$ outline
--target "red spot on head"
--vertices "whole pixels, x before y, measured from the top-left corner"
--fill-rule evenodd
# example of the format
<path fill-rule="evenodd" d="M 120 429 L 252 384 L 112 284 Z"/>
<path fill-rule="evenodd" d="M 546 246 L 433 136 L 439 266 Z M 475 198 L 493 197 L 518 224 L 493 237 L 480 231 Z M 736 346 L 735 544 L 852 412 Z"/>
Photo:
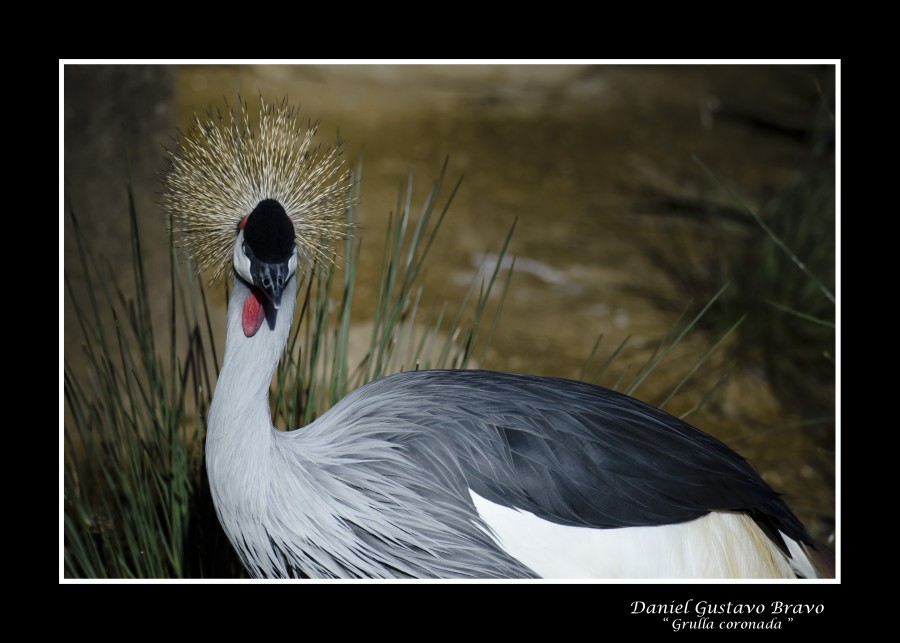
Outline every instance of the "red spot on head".
<path fill-rule="evenodd" d="M 241 220 L 239 224 L 239 230 L 243 230 L 246 225 L 248 219 L 250 215 L 249 214 L 244 216 Z"/>

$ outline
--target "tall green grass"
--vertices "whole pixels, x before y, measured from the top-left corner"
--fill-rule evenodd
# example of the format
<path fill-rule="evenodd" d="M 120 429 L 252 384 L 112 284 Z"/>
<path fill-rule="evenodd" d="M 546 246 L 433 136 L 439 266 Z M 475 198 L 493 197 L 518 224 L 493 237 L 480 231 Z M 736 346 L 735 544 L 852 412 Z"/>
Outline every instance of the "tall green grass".
<path fill-rule="evenodd" d="M 398 197 L 397 208 L 388 219 L 376 305 L 367 352 L 353 364 L 349 352 L 350 330 L 361 243 L 356 236 L 355 206 L 348 211 L 347 236 L 341 258 L 336 252 L 333 263 L 309 274 L 288 349 L 277 372 L 272 405 L 275 425 L 289 429 L 307 424 L 350 392 L 365 383 L 398 371 L 431 368 L 462 368 L 482 363 L 491 335 L 482 341 L 481 359 L 472 362 L 479 340 L 476 332 L 484 319 L 499 273 L 499 260 L 485 282 L 474 277 L 456 312 L 450 317 L 443 308 L 429 324 L 424 321 L 419 306 L 423 292 L 420 278 L 430 249 L 460 185 L 459 180 L 441 204 L 447 166 L 446 161 L 417 217 L 412 209 L 413 184 L 411 176 Z M 512 272 L 506 274 L 499 300 L 490 317 L 491 329 L 495 328 Z M 500 250 L 500 258 L 505 255 L 512 233 L 511 229 Z M 360 195 L 354 194 L 353 203 L 358 203 Z M 361 163 L 356 174 L 361 175 Z"/>
<path fill-rule="evenodd" d="M 738 183 L 721 176 L 700 159 L 694 159 L 708 183 L 710 196 L 701 208 L 699 225 L 684 221 L 683 234 L 669 234 L 653 255 L 675 282 L 673 306 L 689 296 L 703 302 L 728 281 L 731 285 L 717 306 L 704 316 L 701 326 L 716 333 L 744 319 L 728 349 L 740 363 L 763 372 L 773 392 L 787 407 L 809 419 L 818 418 L 826 425 L 834 419 L 836 314 L 835 280 L 836 236 L 836 187 L 834 141 L 833 93 L 823 92 L 807 133 L 804 150 L 793 177 L 760 204 L 753 207 L 742 194 Z"/>
<path fill-rule="evenodd" d="M 173 251 L 170 258 L 170 291 L 167 345 L 157 346 L 162 333 L 153 324 L 134 200 L 129 188 L 132 255 L 131 277 L 136 296 L 127 298 L 112 266 L 97 257 L 70 207 L 71 229 L 76 238 L 83 285 L 77 289 L 66 274 L 65 285 L 72 312 L 80 327 L 82 339 L 78 347 L 68 346 L 64 366 L 65 423 L 64 492 L 64 561 L 66 577 L 165 577 L 186 575 L 190 564 L 185 555 L 193 492 L 198 488 L 201 457 L 202 418 L 206 416 L 214 374 L 206 302 L 203 292 L 184 272 Z M 179 346 L 176 324 L 185 325 L 187 346 Z M 80 350 L 81 358 L 71 362 L 70 351 Z"/>
<path fill-rule="evenodd" d="M 129 297 L 116 274 L 82 233 L 76 213 L 69 208 L 70 232 L 76 237 L 83 283 L 79 289 L 65 276 L 66 292 L 83 337 L 79 347 L 67 346 L 64 368 L 65 421 L 64 494 L 64 572 L 67 577 L 118 578 L 233 576 L 242 572 L 217 522 L 206 482 L 202 447 L 207 414 L 219 366 L 205 290 L 172 245 L 169 266 L 170 297 L 166 304 L 167 329 L 154 328 L 150 301 L 135 203 L 129 192 L 132 257 L 131 275 L 134 296 Z M 467 295 L 454 315 L 437 314 L 426 326 L 420 322 L 421 276 L 430 249 L 460 183 L 443 198 L 446 163 L 418 214 L 412 208 L 413 185 L 410 179 L 389 222 L 373 329 L 367 353 L 353 364 L 348 350 L 360 244 L 356 232 L 358 193 L 347 213 L 347 242 L 330 264 L 322 265 L 305 278 L 288 349 L 273 379 L 272 407 L 275 424 L 288 429 L 308 424 L 355 387 L 392 372 L 420 368 L 457 368 L 471 365 L 477 348 L 486 349 L 487 339 L 481 345 L 476 331 L 483 322 L 494 328 L 508 283 L 508 274 L 497 305 L 489 305 L 490 293 L 497 287 L 498 267 L 485 282 L 474 278 Z M 509 235 L 500 250 L 501 258 L 509 244 Z M 348 189 L 358 190 L 358 177 Z"/>

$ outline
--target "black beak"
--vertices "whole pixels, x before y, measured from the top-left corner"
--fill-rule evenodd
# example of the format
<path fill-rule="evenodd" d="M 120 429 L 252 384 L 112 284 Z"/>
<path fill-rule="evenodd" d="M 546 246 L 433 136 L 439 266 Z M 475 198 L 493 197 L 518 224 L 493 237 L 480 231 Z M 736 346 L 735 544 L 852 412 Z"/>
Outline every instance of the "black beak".
<path fill-rule="evenodd" d="M 290 277 L 289 266 L 289 260 L 279 263 L 268 263 L 253 259 L 251 259 L 250 273 L 253 280 L 253 284 L 262 290 L 272 302 L 275 309 L 280 307 L 281 300 L 284 287 Z"/>

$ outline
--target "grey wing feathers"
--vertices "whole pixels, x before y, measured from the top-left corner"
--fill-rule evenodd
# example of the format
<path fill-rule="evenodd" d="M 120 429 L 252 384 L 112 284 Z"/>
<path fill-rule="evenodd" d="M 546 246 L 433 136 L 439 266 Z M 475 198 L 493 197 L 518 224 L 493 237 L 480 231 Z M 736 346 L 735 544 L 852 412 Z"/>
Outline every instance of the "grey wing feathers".
<path fill-rule="evenodd" d="M 584 383 L 559 379 L 479 371 L 422 371 L 391 376 L 368 386 L 382 388 L 397 399 L 422 400 L 405 408 L 401 402 L 392 409 L 425 431 L 407 440 L 410 457 L 436 459 L 416 450 L 429 450 L 455 454 L 457 462 L 441 465 L 458 470 L 471 490 L 492 502 L 524 510 L 559 524 L 605 528 L 670 524 L 694 519 L 714 510 L 747 511 L 783 547 L 777 529 L 798 541 L 811 542 L 810 536 L 775 492 L 742 457 L 714 438 L 662 411 L 626 395 Z M 448 470 L 443 477 L 447 481 L 454 479 Z"/>

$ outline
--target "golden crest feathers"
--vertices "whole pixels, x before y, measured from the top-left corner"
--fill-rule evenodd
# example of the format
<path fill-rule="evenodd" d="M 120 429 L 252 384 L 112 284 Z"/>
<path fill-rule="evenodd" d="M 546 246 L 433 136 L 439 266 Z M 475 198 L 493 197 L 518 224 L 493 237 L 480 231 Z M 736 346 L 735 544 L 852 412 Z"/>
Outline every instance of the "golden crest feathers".
<path fill-rule="evenodd" d="M 171 215 L 173 227 L 180 231 L 189 254 L 199 271 L 212 271 L 214 280 L 220 278 L 231 263 L 233 246 L 239 223 L 261 201 L 269 198 L 277 200 L 289 215 L 296 231 L 298 260 L 309 268 L 316 257 L 328 261 L 332 242 L 343 237 L 346 229 L 345 213 L 351 201 L 351 192 L 339 145 L 325 150 L 312 146 L 318 123 L 302 124 L 292 107 L 285 102 L 267 105 L 261 97 L 258 126 L 252 127 L 247 103 L 239 102 L 234 111 L 226 104 L 225 112 L 208 110 L 203 120 L 195 112 L 192 125 L 187 132 L 180 132 L 174 150 L 167 150 L 168 167 L 163 176 L 162 207 Z"/>

